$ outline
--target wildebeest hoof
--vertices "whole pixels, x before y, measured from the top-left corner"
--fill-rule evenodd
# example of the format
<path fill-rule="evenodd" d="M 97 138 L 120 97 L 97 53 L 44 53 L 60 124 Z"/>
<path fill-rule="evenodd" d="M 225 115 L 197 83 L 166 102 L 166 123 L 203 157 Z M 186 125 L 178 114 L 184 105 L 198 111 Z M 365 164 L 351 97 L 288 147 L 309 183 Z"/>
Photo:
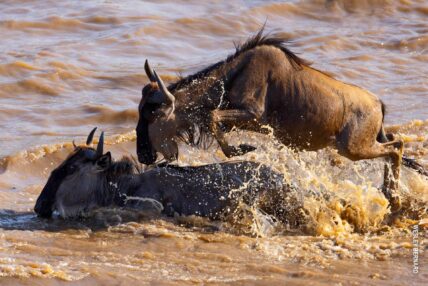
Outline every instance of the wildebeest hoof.
<path fill-rule="evenodd" d="M 391 209 L 391 213 L 396 213 L 400 211 L 402 207 L 401 199 L 400 196 L 396 195 L 394 196 L 392 196 L 389 200 L 390 205 Z"/>

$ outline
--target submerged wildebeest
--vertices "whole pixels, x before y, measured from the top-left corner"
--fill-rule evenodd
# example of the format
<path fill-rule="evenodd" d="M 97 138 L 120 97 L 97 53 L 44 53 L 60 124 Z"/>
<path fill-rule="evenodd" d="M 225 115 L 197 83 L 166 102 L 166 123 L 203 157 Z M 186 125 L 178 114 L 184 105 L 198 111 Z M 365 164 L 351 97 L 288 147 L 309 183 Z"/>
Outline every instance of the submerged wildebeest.
<path fill-rule="evenodd" d="M 216 139 L 225 155 L 229 157 L 240 155 L 256 149 L 248 145 L 231 146 L 225 140 L 224 131 L 228 131 L 234 126 L 242 129 L 261 132 L 262 126 L 271 125 L 274 135 L 284 144 L 306 150 L 316 150 L 329 146 L 335 146 L 340 154 L 352 160 L 357 160 L 385 157 L 392 161 L 392 176 L 390 169 L 385 166 L 384 184 L 383 191 L 394 211 L 400 209 L 400 198 L 393 192 L 397 190 L 402 157 L 403 142 L 385 134 L 383 124 L 385 112 L 385 106 L 379 98 L 368 91 L 354 85 L 343 83 L 324 73 L 311 67 L 308 63 L 290 51 L 286 46 L 286 40 L 278 37 L 263 36 L 263 28 L 259 33 L 237 49 L 235 53 L 224 60 L 212 65 L 197 73 L 184 78 L 166 87 L 162 80 L 146 61 L 145 70 L 151 82 L 142 89 L 142 96 L 139 106 L 139 121 L 136 129 L 138 158 L 141 163 L 150 164 L 156 161 L 156 152 L 162 153 L 166 160 L 171 161 L 178 157 L 177 139 L 193 144 L 203 143 L 205 138 L 210 136 Z M 405 158 L 408 164 L 415 163 Z"/>
<path fill-rule="evenodd" d="M 113 161 L 110 152 L 103 154 L 103 132 L 96 149 L 86 146 L 76 146 L 74 150 L 63 163 L 53 170 L 46 184 L 38 198 L 34 210 L 40 217 L 50 217 L 55 209 L 64 218 L 77 216 L 99 207 L 119 207 L 145 209 L 153 203 L 167 215 L 195 215 L 217 219 L 232 212 L 240 202 L 251 204 L 258 202 L 261 207 L 275 216 L 284 215 L 279 219 L 288 220 L 285 216 L 285 205 L 274 206 L 273 201 L 276 203 L 290 191 L 291 187 L 283 182 L 283 176 L 266 166 L 250 161 L 229 162 L 193 167 L 179 167 L 169 165 L 155 168 L 142 173 L 134 173 L 135 165 L 128 159 Z M 91 144 L 95 128 L 88 136 L 87 145 Z"/>

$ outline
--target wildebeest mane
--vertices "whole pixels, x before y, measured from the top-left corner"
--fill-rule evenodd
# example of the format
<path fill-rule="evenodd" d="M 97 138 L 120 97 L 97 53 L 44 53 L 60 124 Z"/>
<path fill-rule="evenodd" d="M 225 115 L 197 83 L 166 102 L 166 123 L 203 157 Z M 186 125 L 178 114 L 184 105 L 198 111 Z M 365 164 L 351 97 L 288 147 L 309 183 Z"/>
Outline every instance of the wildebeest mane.
<path fill-rule="evenodd" d="M 236 49 L 235 53 L 229 56 L 224 60 L 218 62 L 192 75 L 183 78 L 173 84 L 169 85 L 168 89 L 173 92 L 173 91 L 191 83 L 193 81 L 201 78 L 207 75 L 214 70 L 218 68 L 222 65 L 230 62 L 237 57 L 243 53 L 250 50 L 260 46 L 272 46 L 278 48 L 286 55 L 290 62 L 295 68 L 300 68 L 303 64 L 308 66 L 311 64 L 309 62 L 299 57 L 294 53 L 288 49 L 287 45 L 289 42 L 289 40 L 282 37 L 269 35 L 263 35 L 264 29 L 264 25 L 257 34 L 247 40 L 244 44 L 240 45 L 235 45 Z"/>

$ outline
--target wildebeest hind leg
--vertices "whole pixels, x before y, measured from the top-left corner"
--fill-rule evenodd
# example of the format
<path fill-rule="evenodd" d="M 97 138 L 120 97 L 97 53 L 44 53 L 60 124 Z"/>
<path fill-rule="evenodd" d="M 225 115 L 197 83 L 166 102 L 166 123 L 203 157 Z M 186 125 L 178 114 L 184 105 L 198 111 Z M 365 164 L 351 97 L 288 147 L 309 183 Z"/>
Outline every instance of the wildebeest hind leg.
<path fill-rule="evenodd" d="M 384 171 L 384 183 L 382 188 L 382 192 L 389 201 L 391 206 L 391 211 L 395 212 L 399 211 L 401 207 L 401 203 L 400 199 L 398 195 L 393 193 L 398 191 L 399 185 L 400 170 L 402 161 L 402 156 L 404 144 L 401 140 L 394 141 L 382 144 L 386 149 L 392 149 L 392 150 L 388 158 L 391 164 L 391 168 L 388 163 L 385 164 Z"/>
<path fill-rule="evenodd" d="M 401 207 L 400 197 L 397 195 L 400 172 L 400 166 L 401 166 L 403 142 L 398 140 L 396 141 L 385 143 L 376 142 L 373 138 L 372 144 L 367 140 L 363 140 L 357 136 L 352 136 L 352 132 L 345 130 L 344 133 L 340 134 L 337 139 L 338 141 L 337 146 L 340 154 L 353 160 L 374 159 L 372 158 L 385 157 L 391 162 L 391 170 L 388 163 L 385 165 L 384 180 L 384 184 L 382 190 L 383 193 L 388 200 L 390 204 L 392 212 L 397 212 Z"/>
<path fill-rule="evenodd" d="M 218 142 L 225 156 L 229 158 L 234 156 L 238 156 L 252 151 L 256 149 L 256 148 L 250 145 L 245 144 L 241 144 L 237 147 L 229 145 L 226 140 L 223 132 L 220 130 L 219 123 L 232 123 L 237 122 L 241 123 L 246 121 L 247 122 L 254 119 L 254 116 L 250 112 L 243 110 L 239 110 L 235 109 L 233 110 L 216 110 L 212 111 L 211 115 L 212 119 L 211 126 L 211 131 L 214 136 Z"/>

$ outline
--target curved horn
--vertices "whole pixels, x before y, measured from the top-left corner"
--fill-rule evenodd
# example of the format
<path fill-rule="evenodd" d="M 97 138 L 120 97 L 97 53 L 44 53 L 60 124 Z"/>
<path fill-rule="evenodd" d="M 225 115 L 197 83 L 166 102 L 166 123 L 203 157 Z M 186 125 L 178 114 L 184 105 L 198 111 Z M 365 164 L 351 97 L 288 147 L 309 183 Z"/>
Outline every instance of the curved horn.
<path fill-rule="evenodd" d="M 95 127 L 89 134 L 87 138 L 86 143 L 87 146 L 91 145 L 93 140 L 94 134 L 97 129 L 97 127 Z"/>
<path fill-rule="evenodd" d="M 72 142 L 74 148 L 76 149 L 77 148 L 77 144 L 76 146 L 74 139 Z"/>
<path fill-rule="evenodd" d="M 100 136 L 96 151 L 97 156 L 99 157 L 103 155 L 103 151 L 104 139 L 104 132 L 102 132 Z"/>
<path fill-rule="evenodd" d="M 165 97 L 165 103 L 170 104 L 174 104 L 175 100 L 175 97 L 170 93 L 162 80 L 154 70 L 153 69 L 154 75 L 155 77 L 159 87 Z"/>
<path fill-rule="evenodd" d="M 144 64 L 145 71 L 147 76 L 151 82 L 156 82 L 156 80 L 155 75 L 153 70 L 150 66 L 147 59 L 146 58 L 145 65 Z"/>

